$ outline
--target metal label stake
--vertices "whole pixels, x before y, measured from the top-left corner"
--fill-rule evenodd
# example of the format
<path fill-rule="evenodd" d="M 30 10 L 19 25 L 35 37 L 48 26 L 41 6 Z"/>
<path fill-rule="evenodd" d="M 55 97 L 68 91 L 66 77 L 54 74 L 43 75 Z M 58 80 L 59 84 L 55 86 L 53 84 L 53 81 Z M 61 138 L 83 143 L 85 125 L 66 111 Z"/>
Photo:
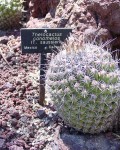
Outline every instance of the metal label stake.
<path fill-rule="evenodd" d="M 66 38 L 68 38 L 70 34 L 72 31 L 72 29 L 61 28 L 47 29 L 49 28 L 36 29 L 25 28 L 21 29 L 21 42 L 22 52 L 23 54 L 30 53 L 41 53 L 40 62 L 40 94 L 39 103 L 40 105 L 44 105 L 45 95 L 45 74 L 44 70 L 46 69 L 47 61 L 47 53 L 53 53 L 53 49 L 54 51 L 58 49 L 55 47 L 57 47 L 61 45 L 61 42 L 64 42 Z"/>

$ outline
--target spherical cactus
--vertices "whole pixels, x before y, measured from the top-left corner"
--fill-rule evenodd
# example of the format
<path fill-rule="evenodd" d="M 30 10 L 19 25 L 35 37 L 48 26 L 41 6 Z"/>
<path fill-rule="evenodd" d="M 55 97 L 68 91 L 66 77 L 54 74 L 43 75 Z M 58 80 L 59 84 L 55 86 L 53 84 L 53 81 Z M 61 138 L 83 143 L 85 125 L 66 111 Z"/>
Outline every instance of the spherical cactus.
<path fill-rule="evenodd" d="M 119 105 L 120 97 L 120 71 L 116 61 L 112 59 L 112 57 L 110 53 L 102 48 L 102 46 L 98 46 L 93 44 L 87 43 L 81 47 L 77 41 L 77 39 L 74 44 L 69 40 L 67 44 L 62 47 L 63 49 L 54 57 L 52 59 L 49 65 L 48 70 L 46 74 L 46 91 L 50 98 L 54 103 L 54 105 L 59 115 L 64 121 L 67 125 L 85 133 L 93 133 L 91 134 L 103 132 L 107 130 L 111 130 L 116 122 Z"/>
<path fill-rule="evenodd" d="M 22 1 L 20 0 L 0 0 L 0 30 L 2 30 L 11 29 L 11 28 L 20 26 L 20 20 L 22 16 Z"/>

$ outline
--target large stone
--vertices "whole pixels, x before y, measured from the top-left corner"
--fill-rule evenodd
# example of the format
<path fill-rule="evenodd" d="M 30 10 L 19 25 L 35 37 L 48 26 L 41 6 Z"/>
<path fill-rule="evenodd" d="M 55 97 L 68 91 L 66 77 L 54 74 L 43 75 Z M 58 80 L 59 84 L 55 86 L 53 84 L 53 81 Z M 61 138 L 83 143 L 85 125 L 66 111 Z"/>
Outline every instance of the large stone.
<path fill-rule="evenodd" d="M 115 141 L 114 137 L 110 136 L 107 137 L 105 134 L 95 135 L 89 135 L 85 134 L 87 135 L 81 134 L 82 135 L 78 134 L 79 135 L 64 133 L 61 136 L 61 138 L 65 146 L 66 145 L 68 148 L 68 150 L 81 150 L 79 149 L 84 150 L 102 150 L 100 149 L 107 150 L 116 150 L 120 149 L 120 145 L 119 140 L 117 140 Z"/>
<path fill-rule="evenodd" d="M 98 25 L 99 26 L 100 26 L 107 29 L 112 35 L 113 37 L 118 38 L 113 44 L 113 47 L 118 48 L 120 49 L 120 43 L 118 43 L 119 40 L 118 36 L 120 36 L 120 1 L 118 0 L 106 0 L 108 1 L 104 0 L 86 0 L 88 10 L 89 10 L 94 17 Z"/>
<path fill-rule="evenodd" d="M 87 0 L 88 5 L 88 9 L 92 12 L 95 17 L 96 14 L 96 18 L 97 16 L 100 24 L 101 22 L 101 25 L 107 28 L 114 34 L 120 34 L 120 1 L 118 0 L 106 0 L 108 1 L 104 0 Z"/>
<path fill-rule="evenodd" d="M 29 4 L 30 12 L 32 17 L 45 17 L 48 12 L 50 12 L 52 17 L 54 17 L 56 6 L 58 5 L 59 1 L 60 0 L 43 0 L 45 1 L 41 0 L 31 0 Z"/>

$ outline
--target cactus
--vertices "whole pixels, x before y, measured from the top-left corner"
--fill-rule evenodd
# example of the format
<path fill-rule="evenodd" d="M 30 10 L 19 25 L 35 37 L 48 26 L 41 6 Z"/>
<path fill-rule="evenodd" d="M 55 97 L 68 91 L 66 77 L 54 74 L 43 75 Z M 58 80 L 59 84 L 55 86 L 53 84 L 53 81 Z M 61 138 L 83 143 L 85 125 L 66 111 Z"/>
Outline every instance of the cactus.
<path fill-rule="evenodd" d="M 54 104 L 54 106 L 57 111 L 59 115 L 64 121 L 67 125 L 85 133 L 89 133 L 93 134 L 103 132 L 107 130 L 112 130 L 113 127 L 117 119 L 117 115 L 119 107 L 120 95 L 120 71 L 118 67 L 117 61 L 113 59 L 110 53 L 101 46 L 95 45 L 91 43 L 84 43 L 82 47 L 77 40 L 72 41 L 68 40 L 67 44 L 63 45 L 59 53 L 54 57 L 52 59 L 49 65 L 48 70 L 46 74 L 46 92 L 50 97 Z"/>
<path fill-rule="evenodd" d="M 20 20 L 22 16 L 22 1 L 20 0 L 0 0 L 0 29 L 3 30 L 9 29 L 20 26 Z"/>

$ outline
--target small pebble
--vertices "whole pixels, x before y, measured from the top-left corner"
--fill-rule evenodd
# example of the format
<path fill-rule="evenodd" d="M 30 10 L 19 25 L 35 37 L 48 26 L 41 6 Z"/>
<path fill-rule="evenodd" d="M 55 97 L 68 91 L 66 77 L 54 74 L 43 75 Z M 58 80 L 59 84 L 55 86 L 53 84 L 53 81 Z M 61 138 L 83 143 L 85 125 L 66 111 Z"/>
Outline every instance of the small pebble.
<path fill-rule="evenodd" d="M 12 126 L 15 127 L 17 126 L 18 122 L 18 120 L 14 118 L 15 119 L 11 119 L 10 121 Z"/>
<path fill-rule="evenodd" d="M 44 118 L 45 116 L 46 118 L 46 114 L 45 110 L 41 110 L 43 109 L 37 111 L 37 117 L 40 119 Z"/>
<path fill-rule="evenodd" d="M 16 118 L 18 121 L 20 119 L 20 115 L 19 112 L 15 111 L 11 114 L 12 119 L 13 118 Z"/>

